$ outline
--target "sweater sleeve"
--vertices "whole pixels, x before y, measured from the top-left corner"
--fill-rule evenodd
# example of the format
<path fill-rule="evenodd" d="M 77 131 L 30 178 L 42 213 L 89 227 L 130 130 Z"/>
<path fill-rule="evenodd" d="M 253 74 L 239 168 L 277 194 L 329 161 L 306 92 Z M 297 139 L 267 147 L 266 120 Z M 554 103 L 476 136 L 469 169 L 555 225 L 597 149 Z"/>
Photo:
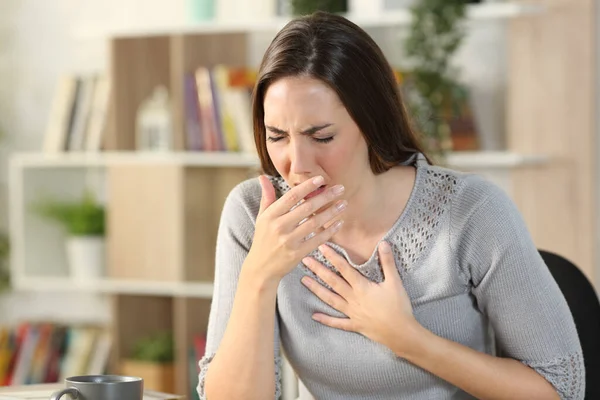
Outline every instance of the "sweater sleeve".
<path fill-rule="evenodd" d="M 457 208 L 452 212 L 457 223 L 452 226 L 460 268 L 469 279 L 479 310 L 489 318 L 498 346 L 506 356 L 520 361 L 532 368 L 552 384 L 563 400 L 578 400 L 584 398 L 585 384 L 585 374 L 581 346 L 572 315 L 563 295 L 539 253 L 516 206 L 501 189 L 491 184 L 480 184 L 478 190 L 467 191 L 462 200 L 457 201 Z"/>
<path fill-rule="evenodd" d="M 214 288 L 209 317 L 205 355 L 199 362 L 199 379 L 197 389 L 200 400 L 206 400 L 205 389 L 205 377 L 211 362 L 218 350 L 219 344 L 224 334 L 232 309 L 241 268 L 249 251 L 253 239 L 255 219 L 257 214 L 260 201 L 260 191 L 257 199 L 249 180 L 235 187 L 225 201 L 218 230 L 216 247 Z M 278 318 L 275 314 L 275 338 L 274 349 L 275 353 L 276 388 L 275 399 L 279 398 L 281 391 L 281 366 Z M 239 359 L 244 359 L 242 354 Z"/>

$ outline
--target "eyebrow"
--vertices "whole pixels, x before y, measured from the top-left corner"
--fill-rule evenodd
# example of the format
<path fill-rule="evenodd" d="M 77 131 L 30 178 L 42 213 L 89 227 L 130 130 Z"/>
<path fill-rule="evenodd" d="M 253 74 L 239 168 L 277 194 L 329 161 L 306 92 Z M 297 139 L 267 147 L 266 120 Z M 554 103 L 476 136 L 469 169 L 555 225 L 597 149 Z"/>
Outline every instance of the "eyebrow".
<path fill-rule="evenodd" d="M 324 129 L 333 125 L 332 123 L 328 123 L 321 125 L 312 127 L 304 130 L 300 132 L 301 134 L 308 135 L 312 135 L 323 129 Z M 283 135 L 288 133 L 285 131 L 271 126 L 265 125 L 266 128 L 274 133 Z"/>

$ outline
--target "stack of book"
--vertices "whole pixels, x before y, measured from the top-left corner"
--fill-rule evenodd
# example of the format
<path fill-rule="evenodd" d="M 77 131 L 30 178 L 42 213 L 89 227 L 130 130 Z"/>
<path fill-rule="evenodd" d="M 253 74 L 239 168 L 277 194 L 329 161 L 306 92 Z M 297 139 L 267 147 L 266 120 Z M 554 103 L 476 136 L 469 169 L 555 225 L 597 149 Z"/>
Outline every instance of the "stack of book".
<path fill-rule="evenodd" d="M 112 345 L 112 340 L 108 331 L 102 327 L 90 325 L 67 326 L 50 322 L 24 322 L 15 327 L 0 327 L 0 386 L 9 386 L 61 382 L 67 377 L 78 375 L 93 375 L 102 374 L 106 371 Z"/>
<path fill-rule="evenodd" d="M 194 151 L 221 151 L 255 153 L 251 111 L 251 94 L 255 79 L 255 72 L 246 68 L 235 68 L 222 65 L 217 65 L 211 68 L 200 66 L 193 72 L 185 75 L 185 123 L 187 150 Z"/>
<path fill-rule="evenodd" d="M 46 129 L 43 146 L 43 151 L 51 153 L 69 151 L 88 151 L 95 152 L 101 150 L 103 137 L 106 127 L 110 90 L 110 81 L 105 75 L 76 76 L 72 75 L 64 75 L 59 81 L 54 96 Z"/>

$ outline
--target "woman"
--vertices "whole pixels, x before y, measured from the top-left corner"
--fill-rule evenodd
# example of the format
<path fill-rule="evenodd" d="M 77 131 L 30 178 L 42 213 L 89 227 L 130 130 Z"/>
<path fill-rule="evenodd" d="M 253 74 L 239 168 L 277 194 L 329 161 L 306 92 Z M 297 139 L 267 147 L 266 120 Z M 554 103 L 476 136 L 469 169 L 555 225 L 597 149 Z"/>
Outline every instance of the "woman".
<path fill-rule="evenodd" d="M 411 130 L 392 71 L 378 47 L 364 31 L 341 17 L 321 13 L 291 21 L 274 39 L 264 56 L 255 90 L 253 107 L 255 139 L 265 175 L 242 183 L 231 192 L 224 205 L 218 237 L 215 288 L 209 323 L 206 355 L 200 362 L 199 395 L 209 399 L 271 399 L 280 395 L 280 342 L 298 377 L 315 399 L 582 399 L 584 391 L 584 369 L 580 344 L 568 306 L 538 253 L 515 206 L 500 189 L 478 177 L 430 165 Z M 494 344 L 487 328 L 492 327 L 496 345 L 503 350 L 504 358 L 493 356 Z"/>

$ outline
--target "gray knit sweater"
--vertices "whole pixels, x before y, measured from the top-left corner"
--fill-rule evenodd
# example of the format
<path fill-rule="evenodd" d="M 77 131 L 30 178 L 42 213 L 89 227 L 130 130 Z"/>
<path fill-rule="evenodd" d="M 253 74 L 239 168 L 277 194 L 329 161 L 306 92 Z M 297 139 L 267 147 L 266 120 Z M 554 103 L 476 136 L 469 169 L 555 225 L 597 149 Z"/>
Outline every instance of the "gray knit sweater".
<path fill-rule="evenodd" d="M 391 241 L 398 268 L 418 321 L 433 333 L 485 353 L 494 354 L 489 326 L 497 344 L 510 356 L 533 368 L 553 384 L 562 399 L 583 399 L 585 386 L 582 351 L 572 317 L 564 298 L 540 256 L 515 206 L 502 190 L 477 175 L 462 173 L 427 164 L 422 156 L 413 163 L 417 167 L 416 181 L 405 210 L 383 239 Z M 440 399 L 472 399 L 464 391 L 398 357 L 387 348 L 359 334 L 333 329 L 310 319 L 315 311 L 337 316 L 343 315 L 326 305 L 300 283 L 304 274 L 319 279 L 301 263 L 280 282 L 277 295 L 276 332 L 277 398 L 280 392 L 280 344 L 297 375 L 315 398 L 320 400 L 397 399 L 423 400 Z M 214 293 L 209 320 L 206 355 L 200 362 L 198 393 L 204 400 L 204 377 L 225 330 L 234 299 L 240 269 L 251 245 L 261 194 L 259 181 L 255 178 L 239 184 L 230 194 L 225 202 L 218 234 Z M 362 265 L 351 264 L 369 279 L 379 282 L 383 279 L 375 250 L 370 259 Z M 290 189 L 281 178 L 271 178 L 280 194 Z M 332 268 L 317 249 L 312 255 Z M 344 249 L 330 242 L 334 248 L 348 259 Z"/>

